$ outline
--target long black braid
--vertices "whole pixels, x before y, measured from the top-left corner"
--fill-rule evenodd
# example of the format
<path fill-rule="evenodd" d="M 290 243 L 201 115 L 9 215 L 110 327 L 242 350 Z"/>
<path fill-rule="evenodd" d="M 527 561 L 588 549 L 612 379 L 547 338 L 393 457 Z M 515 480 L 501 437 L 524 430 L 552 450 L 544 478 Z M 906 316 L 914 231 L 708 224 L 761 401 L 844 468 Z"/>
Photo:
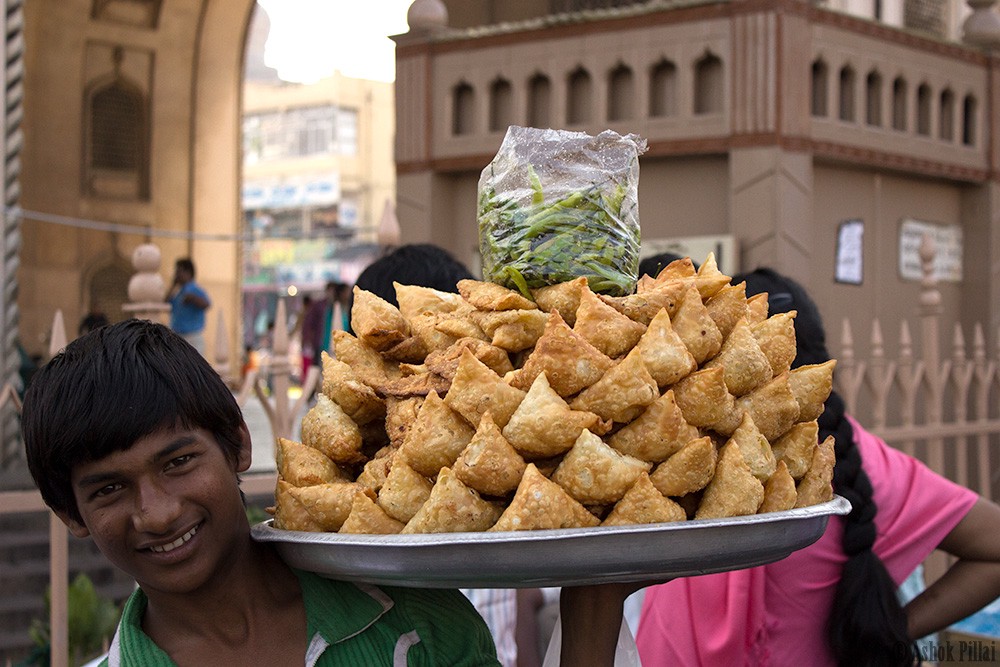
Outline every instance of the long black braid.
<path fill-rule="evenodd" d="M 843 549 L 848 559 L 838 582 L 828 626 L 828 640 L 839 665 L 852 667 L 912 665 L 917 661 L 917 655 L 908 637 L 906 616 L 896 595 L 896 586 L 881 560 L 872 549 L 876 536 L 875 516 L 878 510 L 873 498 L 872 484 L 864 470 L 851 423 L 845 418 L 845 401 L 834 391 L 827 401 L 824 412 L 819 419 L 819 440 L 834 435 L 836 462 L 832 484 L 836 492 L 851 502 L 852 510 L 844 519 Z M 745 281 L 747 296 L 768 291 L 769 314 L 796 310 L 795 325 L 797 352 L 793 367 L 824 362 L 830 358 L 825 345 L 825 334 L 818 308 L 803 288 L 793 280 L 765 267 L 732 279 L 734 284 Z"/>

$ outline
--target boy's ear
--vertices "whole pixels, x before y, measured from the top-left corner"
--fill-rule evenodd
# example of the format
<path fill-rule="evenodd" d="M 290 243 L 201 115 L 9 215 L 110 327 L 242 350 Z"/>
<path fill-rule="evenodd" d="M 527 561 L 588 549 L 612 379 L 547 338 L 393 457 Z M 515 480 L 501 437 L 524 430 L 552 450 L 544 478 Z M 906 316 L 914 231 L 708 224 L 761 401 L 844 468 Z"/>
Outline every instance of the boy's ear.
<path fill-rule="evenodd" d="M 67 513 L 60 511 L 53 511 L 58 517 L 67 527 L 71 534 L 78 538 L 87 538 L 90 534 L 89 530 L 85 525 L 70 517 Z"/>
<path fill-rule="evenodd" d="M 241 446 L 237 458 L 237 468 L 236 472 L 244 472 L 250 468 L 252 457 L 252 440 L 247 426 L 245 422 L 240 425 Z"/>

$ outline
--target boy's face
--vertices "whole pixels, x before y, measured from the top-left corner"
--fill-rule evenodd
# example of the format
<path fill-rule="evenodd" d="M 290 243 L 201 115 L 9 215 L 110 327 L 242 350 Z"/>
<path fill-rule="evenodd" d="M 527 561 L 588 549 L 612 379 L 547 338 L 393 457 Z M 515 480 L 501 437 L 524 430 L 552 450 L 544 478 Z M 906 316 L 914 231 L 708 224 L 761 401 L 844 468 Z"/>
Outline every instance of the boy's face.
<path fill-rule="evenodd" d="M 198 591 L 226 570 L 249 541 L 248 525 L 236 475 L 250 467 L 250 438 L 244 427 L 243 446 L 236 461 L 230 461 L 212 435 L 203 429 L 168 428 L 144 437 L 127 450 L 115 452 L 102 459 L 75 466 L 70 479 L 83 524 L 62 517 L 76 537 L 90 536 L 108 560 L 135 579 L 148 595 L 157 592 L 180 594 Z"/>

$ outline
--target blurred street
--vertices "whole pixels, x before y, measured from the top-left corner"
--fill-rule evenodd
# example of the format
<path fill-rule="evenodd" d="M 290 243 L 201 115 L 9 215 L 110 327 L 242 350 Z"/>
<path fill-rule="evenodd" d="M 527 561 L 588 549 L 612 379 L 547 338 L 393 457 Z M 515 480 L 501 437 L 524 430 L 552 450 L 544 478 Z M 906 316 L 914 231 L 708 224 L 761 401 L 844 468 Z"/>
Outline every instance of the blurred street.
<path fill-rule="evenodd" d="M 253 445 L 253 453 L 251 467 L 249 472 L 265 472 L 275 470 L 274 447 L 274 439 L 271 426 L 261 402 L 257 397 L 253 395 L 243 407 L 244 417 L 250 431 Z M 300 426 L 302 417 L 305 413 L 306 406 L 294 420 L 292 438 L 298 440 L 300 433 Z M 289 403 L 291 407 L 298 398 L 298 387 L 290 389 Z"/>

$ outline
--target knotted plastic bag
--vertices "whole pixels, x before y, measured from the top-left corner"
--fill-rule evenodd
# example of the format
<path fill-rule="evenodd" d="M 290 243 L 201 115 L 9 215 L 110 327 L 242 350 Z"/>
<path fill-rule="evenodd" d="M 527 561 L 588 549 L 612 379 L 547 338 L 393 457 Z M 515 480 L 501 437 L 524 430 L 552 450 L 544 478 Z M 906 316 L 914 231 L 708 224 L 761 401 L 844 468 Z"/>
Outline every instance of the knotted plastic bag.
<path fill-rule="evenodd" d="M 608 129 L 594 137 L 586 133 L 510 126 L 495 159 L 481 172 L 478 193 L 479 239 L 484 279 L 528 294 L 533 289 L 585 276 L 592 291 L 617 296 L 632 293 L 638 277 L 640 238 L 637 195 L 639 169 L 638 156 L 646 150 L 645 141 L 632 134 L 623 136 Z"/>

